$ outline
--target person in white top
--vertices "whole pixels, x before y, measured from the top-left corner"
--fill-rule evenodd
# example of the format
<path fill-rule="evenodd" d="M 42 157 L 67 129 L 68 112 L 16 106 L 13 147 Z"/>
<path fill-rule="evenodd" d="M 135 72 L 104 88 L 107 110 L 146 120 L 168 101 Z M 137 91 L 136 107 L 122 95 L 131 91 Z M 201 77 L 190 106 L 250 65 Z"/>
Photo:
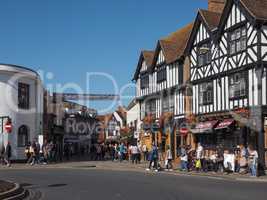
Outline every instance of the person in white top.
<path fill-rule="evenodd" d="M 198 143 L 198 146 L 196 152 L 196 156 L 197 160 L 200 160 L 204 158 L 204 149 L 202 145 L 200 144 L 202 143 Z"/>
<path fill-rule="evenodd" d="M 146 145 L 145 143 L 142 147 L 143 157 L 144 157 L 144 161 L 148 161 L 148 150 Z"/>
<path fill-rule="evenodd" d="M 138 160 L 138 147 L 135 145 L 131 146 L 131 150 L 130 148 L 132 159 L 132 163 L 135 164 L 133 163 L 137 164 Z"/>
<path fill-rule="evenodd" d="M 171 171 L 172 171 L 173 165 L 172 167 L 172 162 L 173 158 L 172 153 L 170 149 L 170 146 L 167 146 L 166 157 L 165 158 L 165 162 L 166 170 Z"/>
<path fill-rule="evenodd" d="M 258 153 L 252 145 L 250 145 L 249 148 L 249 166 L 252 178 L 253 177 L 257 177 L 258 159 Z"/>

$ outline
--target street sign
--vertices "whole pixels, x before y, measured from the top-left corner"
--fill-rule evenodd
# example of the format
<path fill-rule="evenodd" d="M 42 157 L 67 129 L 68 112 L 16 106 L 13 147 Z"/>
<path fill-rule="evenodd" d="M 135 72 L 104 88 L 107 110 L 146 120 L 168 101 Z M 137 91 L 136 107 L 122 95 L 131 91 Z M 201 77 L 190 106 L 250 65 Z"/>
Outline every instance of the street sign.
<path fill-rule="evenodd" d="M 7 133 L 11 133 L 12 131 L 12 123 L 9 121 L 7 121 L 4 126 L 5 130 Z"/>
<path fill-rule="evenodd" d="M 8 124 L 10 123 L 6 124 L 5 125 L 5 129 L 7 133 L 11 133 L 12 131 L 12 124 Z"/>

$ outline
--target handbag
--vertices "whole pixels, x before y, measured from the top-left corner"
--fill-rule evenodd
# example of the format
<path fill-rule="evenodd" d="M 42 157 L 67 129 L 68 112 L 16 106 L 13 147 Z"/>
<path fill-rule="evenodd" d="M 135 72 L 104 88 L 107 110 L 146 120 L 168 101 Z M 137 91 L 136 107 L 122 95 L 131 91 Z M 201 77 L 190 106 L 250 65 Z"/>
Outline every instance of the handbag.
<path fill-rule="evenodd" d="M 196 162 L 196 168 L 201 168 L 201 162 L 199 158 Z"/>

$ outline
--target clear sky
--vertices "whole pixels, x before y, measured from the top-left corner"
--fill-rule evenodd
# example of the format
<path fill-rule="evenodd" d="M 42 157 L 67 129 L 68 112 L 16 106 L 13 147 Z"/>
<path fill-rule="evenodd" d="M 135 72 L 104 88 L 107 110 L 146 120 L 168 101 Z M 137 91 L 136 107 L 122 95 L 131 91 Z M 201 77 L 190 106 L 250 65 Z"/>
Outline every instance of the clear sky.
<path fill-rule="evenodd" d="M 74 83 L 86 91 L 87 85 L 86 74 L 92 72 L 98 72 L 110 74 L 115 80 L 118 85 L 119 90 L 131 82 L 132 77 L 135 70 L 141 49 L 154 49 L 156 45 L 156 41 L 195 19 L 198 8 L 207 8 L 207 0 L 166 0 L 162 1 L 156 0 L 5 0 L 1 0 L 0 25 L 0 63 L 5 63 L 22 65 L 37 70 L 42 70 L 44 77 L 44 82 L 47 87 L 51 87 L 51 84 L 55 89 L 55 84 L 61 84 L 63 87 L 70 83 Z M 112 82 L 101 76 L 95 76 L 89 80 L 90 93 L 115 93 Z M 99 108 L 108 106 L 108 102 L 94 102 L 91 107 Z M 122 95 L 134 95 L 134 89 L 127 89 Z M 128 100 L 124 98 L 123 103 L 127 106 Z"/>

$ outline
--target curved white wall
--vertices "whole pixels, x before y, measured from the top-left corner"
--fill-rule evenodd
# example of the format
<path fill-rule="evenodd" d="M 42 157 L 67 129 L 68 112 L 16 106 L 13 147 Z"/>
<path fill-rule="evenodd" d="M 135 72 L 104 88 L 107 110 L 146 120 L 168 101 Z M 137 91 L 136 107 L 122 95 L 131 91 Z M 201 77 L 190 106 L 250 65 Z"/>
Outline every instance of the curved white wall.
<path fill-rule="evenodd" d="M 0 146 L 4 142 L 4 146 L 9 141 L 12 147 L 12 159 L 24 159 L 24 148 L 18 147 L 17 138 L 18 132 L 18 128 L 22 125 L 26 125 L 29 129 L 29 140 L 32 141 L 42 132 L 42 124 L 43 102 L 43 89 L 41 81 L 37 73 L 28 69 L 16 66 L 10 65 L 0 65 L 0 117 L 5 116 L 9 116 L 12 120 L 13 129 L 11 134 L 4 133 L 4 141 L 2 139 L 2 134 L 0 137 Z M 25 83 L 29 85 L 30 89 L 30 96 L 29 100 L 31 109 L 27 110 L 23 110 L 18 108 L 18 83 L 20 82 Z"/>

